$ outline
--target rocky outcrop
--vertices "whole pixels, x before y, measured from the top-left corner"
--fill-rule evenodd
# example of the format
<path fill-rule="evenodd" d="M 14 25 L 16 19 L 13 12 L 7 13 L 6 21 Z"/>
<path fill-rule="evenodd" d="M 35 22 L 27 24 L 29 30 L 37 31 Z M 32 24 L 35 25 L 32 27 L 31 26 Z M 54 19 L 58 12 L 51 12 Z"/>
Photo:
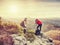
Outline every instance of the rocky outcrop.
<path fill-rule="evenodd" d="M 54 45 L 52 40 L 49 38 L 43 35 L 41 38 L 41 35 L 37 36 L 33 34 L 27 33 L 29 34 L 23 35 L 25 36 L 20 36 L 15 34 L 11 35 L 15 41 L 15 45 L 26 45 L 24 44 L 29 45 Z M 31 35 L 32 35 L 32 36 L 31 37 Z"/>

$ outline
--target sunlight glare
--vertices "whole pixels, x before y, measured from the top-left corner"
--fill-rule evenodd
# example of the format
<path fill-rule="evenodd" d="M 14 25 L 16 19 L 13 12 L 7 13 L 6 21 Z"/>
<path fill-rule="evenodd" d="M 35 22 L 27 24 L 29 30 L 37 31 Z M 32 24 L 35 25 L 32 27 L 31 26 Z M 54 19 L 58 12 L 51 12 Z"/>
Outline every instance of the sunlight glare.
<path fill-rule="evenodd" d="M 14 5 L 9 7 L 9 11 L 12 13 L 17 13 L 18 11 L 18 7 Z"/>

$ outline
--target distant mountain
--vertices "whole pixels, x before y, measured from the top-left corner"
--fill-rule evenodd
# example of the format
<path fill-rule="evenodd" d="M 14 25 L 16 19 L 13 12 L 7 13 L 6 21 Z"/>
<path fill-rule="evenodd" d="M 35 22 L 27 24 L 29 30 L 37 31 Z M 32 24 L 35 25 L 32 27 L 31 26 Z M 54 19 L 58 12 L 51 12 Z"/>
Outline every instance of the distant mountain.
<path fill-rule="evenodd" d="M 49 2 L 60 2 L 60 0 L 35 0 L 38 1 Z"/>

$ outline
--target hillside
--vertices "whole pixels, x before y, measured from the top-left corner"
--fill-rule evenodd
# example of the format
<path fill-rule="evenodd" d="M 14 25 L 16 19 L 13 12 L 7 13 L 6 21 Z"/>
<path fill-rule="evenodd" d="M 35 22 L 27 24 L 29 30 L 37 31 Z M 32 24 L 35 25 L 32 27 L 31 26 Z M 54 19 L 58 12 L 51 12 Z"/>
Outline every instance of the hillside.
<path fill-rule="evenodd" d="M 59 24 L 60 23 L 60 20 L 57 19 L 55 20 L 55 19 L 39 19 L 42 20 L 43 23 L 42 30 L 47 35 L 46 38 L 43 37 L 41 38 L 41 37 L 38 36 L 38 37 L 36 36 L 35 37 L 37 37 L 38 40 L 35 40 L 36 41 L 40 40 L 43 45 L 45 44 L 47 45 L 48 44 L 49 45 L 49 43 L 52 44 L 49 42 L 49 43 L 47 43 L 49 40 L 47 37 L 52 38 L 55 45 L 59 45 L 60 44 L 60 24 Z M 19 36 L 18 35 L 21 35 L 21 34 L 24 35 L 23 33 L 23 28 L 20 26 L 20 23 L 23 19 L 17 19 L 15 20 L 15 19 L 0 19 L 0 38 L 2 36 L 4 38 L 4 34 L 9 33 L 9 34 L 12 34 L 12 36 L 14 39 L 16 38 L 14 38 L 16 34 L 17 35 L 16 37 L 23 38 Z M 36 27 L 37 25 L 35 24 L 35 18 L 28 18 L 28 23 L 27 23 L 27 30 L 32 30 L 32 31 L 35 31 L 36 30 Z M 29 33 L 28 34 L 26 34 L 28 37 L 31 38 L 31 37 L 33 38 L 30 33 L 30 36 L 28 36 Z M 38 45 L 40 45 L 40 44 L 38 44 L 38 42 L 37 43 Z M 35 42 L 34 42 L 34 45 L 35 45 Z M 30 43 L 30 45 L 33 45 Z M 43 41 L 45 42 L 43 43 Z M 15 34 L 13 35 L 13 34 Z M 19 34 L 17 35 L 17 34 Z M 25 37 L 23 36 L 23 37 Z M 29 42 L 28 43 L 29 44 Z M 22 30 L 22 31 L 21 31 Z M 43 38 L 43 39 L 42 38 Z M 18 39 L 19 40 L 19 39 Z M 42 39 L 42 40 L 41 40 Z M 46 40 L 45 39 L 46 39 Z M 40 43 L 40 42 L 39 42 Z M 53 44 L 52 45 L 53 45 Z"/>
<path fill-rule="evenodd" d="M 52 38 L 55 45 L 60 45 L 60 31 L 58 30 L 52 30 L 50 31 L 49 31 L 45 33 L 48 37 Z"/>

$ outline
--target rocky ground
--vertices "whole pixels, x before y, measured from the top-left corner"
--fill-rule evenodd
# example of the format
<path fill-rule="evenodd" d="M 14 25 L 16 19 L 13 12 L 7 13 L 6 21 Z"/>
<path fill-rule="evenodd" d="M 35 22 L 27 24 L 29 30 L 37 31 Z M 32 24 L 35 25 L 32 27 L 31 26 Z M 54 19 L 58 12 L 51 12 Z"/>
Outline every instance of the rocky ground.
<path fill-rule="evenodd" d="M 26 36 L 20 36 L 15 34 L 11 35 L 15 41 L 15 43 L 14 43 L 15 45 L 24 45 L 27 44 L 27 45 L 55 45 L 53 44 L 53 40 L 43 35 L 42 35 L 42 38 L 40 34 L 39 36 L 34 35 L 34 37 L 28 37 L 28 38 L 26 37 L 27 35 Z M 29 38 L 31 38 L 29 39 Z M 31 35 L 30 36 L 31 36 Z"/>

